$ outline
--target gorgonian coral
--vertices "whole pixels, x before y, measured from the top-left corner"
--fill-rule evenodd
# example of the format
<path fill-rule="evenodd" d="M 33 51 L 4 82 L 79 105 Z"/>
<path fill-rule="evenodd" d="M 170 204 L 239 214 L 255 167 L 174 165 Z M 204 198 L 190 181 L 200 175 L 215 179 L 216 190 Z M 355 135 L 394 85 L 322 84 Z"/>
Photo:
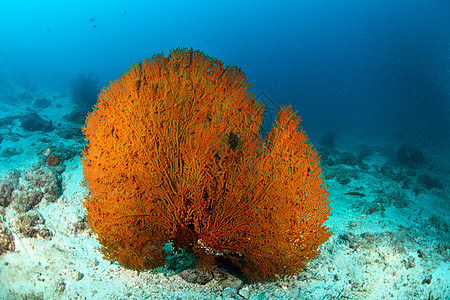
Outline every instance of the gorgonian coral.
<path fill-rule="evenodd" d="M 174 249 L 189 250 L 197 256 L 199 266 L 204 267 L 213 264 L 233 266 L 251 280 L 256 281 L 297 274 L 305 266 L 305 262 L 318 254 L 318 246 L 328 239 L 330 232 L 323 224 L 329 215 L 328 194 L 320 173 L 319 158 L 299 124 L 300 120 L 289 107 L 281 108 L 273 128 L 263 141 L 260 131 L 264 110 L 263 105 L 254 99 L 244 73 L 237 66 L 224 66 L 222 62 L 201 52 L 185 48 L 178 48 L 170 51 L 167 57 L 160 53 L 134 65 L 121 77 L 102 90 L 93 112 L 89 114 L 84 129 L 88 145 L 83 154 L 84 175 L 89 184 L 90 194 L 85 203 L 89 225 L 98 236 L 104 255 L 128 268 L 140 270 L 163 266 L 166 254 L 162 249 L 166 243 L 172 242 Z"/>

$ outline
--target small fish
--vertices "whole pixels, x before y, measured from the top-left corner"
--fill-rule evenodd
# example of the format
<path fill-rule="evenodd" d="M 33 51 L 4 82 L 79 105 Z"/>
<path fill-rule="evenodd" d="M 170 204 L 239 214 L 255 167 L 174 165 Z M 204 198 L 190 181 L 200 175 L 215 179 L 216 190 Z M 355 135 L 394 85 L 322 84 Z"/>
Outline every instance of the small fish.
<path fill-rule="evenodd" d="M 126 15 L 127 11 L 125 10 L 123 14 L 124 15 Z"/>
<path fill-rule="evenodd" d="M 96 19 L 93 17 L 92 16 L 89 20 L 89 22 L 94 22 Z"/>

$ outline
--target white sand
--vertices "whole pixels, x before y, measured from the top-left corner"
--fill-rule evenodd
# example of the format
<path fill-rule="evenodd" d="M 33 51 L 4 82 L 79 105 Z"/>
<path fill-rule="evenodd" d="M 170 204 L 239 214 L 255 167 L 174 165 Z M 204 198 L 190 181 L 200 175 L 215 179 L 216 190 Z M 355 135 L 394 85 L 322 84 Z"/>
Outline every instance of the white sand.
<path fill-rule="evenodd" d="M 389 162 L 391 158 L 380 152 L 375 152 L 363 161 L 370 167 L 366 171 L 358 166 L 339 166 L 354 177 L 347 185 L 339 184 L 336 177 L 326 181 L 329 186 L 332 214 L 327 224 L 334 234 L 322 247 L 321 255 L 310 262 L 306 271 L 293 278 L 271 282 L 237 285 L 236 290 L 230 289 L 230 283 L 213 280 L 205 285 L 187 283 L 177 275 L 165 270 L 137 272 L 124 269 L 115 263 L 106 262 L 96 249 L 99 245 L 90 229 L 77 230 L 77 226 L 83 223 L 84 211 L 82 203 L 87 190 L 83 182 L 82 169 L 78 156 L 64 162 L 65 170 L 62 174 L 64 193 L 56 202 L 51 203 L 44 200 L 33 209 L 45 219 L 45 228 L 50 230 L 52 237 L 49 241 L 39 238 L 28 238 L 17 232 L 13 224 L 18 215 L 10 206 L 6 207 L 3 222 L 13 233 L 15 241 L 15 252 L 0 255 L 0 299 L 220 299 L 227 295 L 231 299 L 428 299 L 430 293 L 435 298 L 450 299 L 450 244 L 448 226 L 450 222 L 449 168 L 439 162 L 450 157 L 424 153 L 433 160 L 421 169 L 413 170 Z M 42 157 L 42 152 L 48 148 L 48 143 L 38 141 L 45 136 L 55 144 L 62 141 L 67 147 L 78 142 L 60 138 L 53 132 L 25 132 L 17 122 L 12 126 L 3 126 L 0 131 L 3 138 L 0 151 L 8 147 L 22 148 L 24 152 L 18 155 L 0 158 L 0 170 L 3 179 L 12 168 L 23 172 Z M 68 98 L 56 98 L 50 108 L 35 110 L 43 117 L 47 117 L 55 123 L 66 123 L 60 118 L 73 108 Z M 385 210 L 378 210 L 380 191 L 397 188 L 404 193 L 408 206 L 399 208 L 391 204 L 385 204 Z M 443 184 L 443 189 L 424 189 L 416 181 L 416 173 L 426 173 L 439 178 Z M 380 168 L 386 163 L 391 164 L 393 172 L 403 174 L 410 182 L 409 188 L 404 189 L 401 182 L 396 182 L 380 173 Z M 0 117 L 24 113 L 27 105 L 10 106 L 0 102 Z M 353 141 L 353 145 L 346 142 L 346 150 L 357 154 L 358 141 Z M 420 186 L 417 197 L 413 192 L 413 186 Z M 366 196 L 344 195 L 356 191 Z M 431 274 L 431 283 L 423 283 L 424 279 Z M 50 98 L 57 93 L 40 92 Z M 430 164 L 442 166 L 429 171 Z M 10 139 L 14 136 L 19 137 L 16 141 Z"/>

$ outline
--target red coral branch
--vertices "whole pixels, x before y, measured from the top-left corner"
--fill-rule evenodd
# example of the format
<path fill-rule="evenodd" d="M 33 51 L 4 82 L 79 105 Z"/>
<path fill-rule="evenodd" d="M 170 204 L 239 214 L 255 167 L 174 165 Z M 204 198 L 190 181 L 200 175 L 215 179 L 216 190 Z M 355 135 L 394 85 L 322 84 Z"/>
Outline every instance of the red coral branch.
<path fill-rule="evenodd" d="M 101 92 L 95 109 L 88 117 L 83 129 L 89 144 L 83 155 L 84 175 L 89 184 L 90 194 L 85 203 L 89 225 L 98 236 L 104 255 L 131 269 L 145 269 L 163 266 L 166 254 L 161 248 L 168 242 L 173 242 L 174 247 L 192 251 L 199 257 L 199 267 L 216 262 L 236 265 L 251 280 L 264 280 L 297 274 L 305 266 L 305 262 L 318 254 L 318 246 L 327 240 L 330 234 L 323 224 L 330 214 L 328 194 L 320 173 L 319 158 L 300 125 L 300 120 L 289 106 L 280 110 L 273 128 L 263 142 L 259 132 L 265 108 L 252 95 L 244 73 L 236 66 L 224 66 L 222 62 L 193 49 L 179 48 L 171 51 L 167 57 L 161 53 L 135 65 Z"/>

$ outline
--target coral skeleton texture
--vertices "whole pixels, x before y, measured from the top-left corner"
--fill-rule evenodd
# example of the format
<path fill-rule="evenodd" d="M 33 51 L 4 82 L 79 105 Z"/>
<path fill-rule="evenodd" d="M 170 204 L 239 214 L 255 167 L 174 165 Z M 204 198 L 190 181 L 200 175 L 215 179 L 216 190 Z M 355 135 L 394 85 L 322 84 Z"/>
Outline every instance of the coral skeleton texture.
<path fill-rule="evenodd" d="M 331 234 L 324 224 L 330 213 L 327 189 L 323 182 L 319 158 L 299 124 L 300 120 L 289 106 L 281 108 L 272 129 L 263 141 L 260 132 L 264 111 L 263 105 L 254 99 L 244 73 L 237 66 L 224 66 L 222 62 L 199 51 L 186 48 L 178 48 L 170 51 L 167 57 L 160 53 L 134 65 L 121 77 L 102 90 L 93 112 L 89 114 L 84 129 L 88 145 L 83 152 L 84 175 L 89 185 L 90 193 L 85 203 L 89 225 L 98 236 L 104 257 L 117 261 L 125 267 L 140 270 L 163 266 L 167 255 L 162 249 L 165 244 L 172 242 L 173 248 L 191 251 L 198 259 L 198 266 L 206 268 L 214 264 L 239 270 L 248 280 L 257 281 L 298 274 L 305 266 L 306 261 L 318 255 L 318 248 Z"/>

